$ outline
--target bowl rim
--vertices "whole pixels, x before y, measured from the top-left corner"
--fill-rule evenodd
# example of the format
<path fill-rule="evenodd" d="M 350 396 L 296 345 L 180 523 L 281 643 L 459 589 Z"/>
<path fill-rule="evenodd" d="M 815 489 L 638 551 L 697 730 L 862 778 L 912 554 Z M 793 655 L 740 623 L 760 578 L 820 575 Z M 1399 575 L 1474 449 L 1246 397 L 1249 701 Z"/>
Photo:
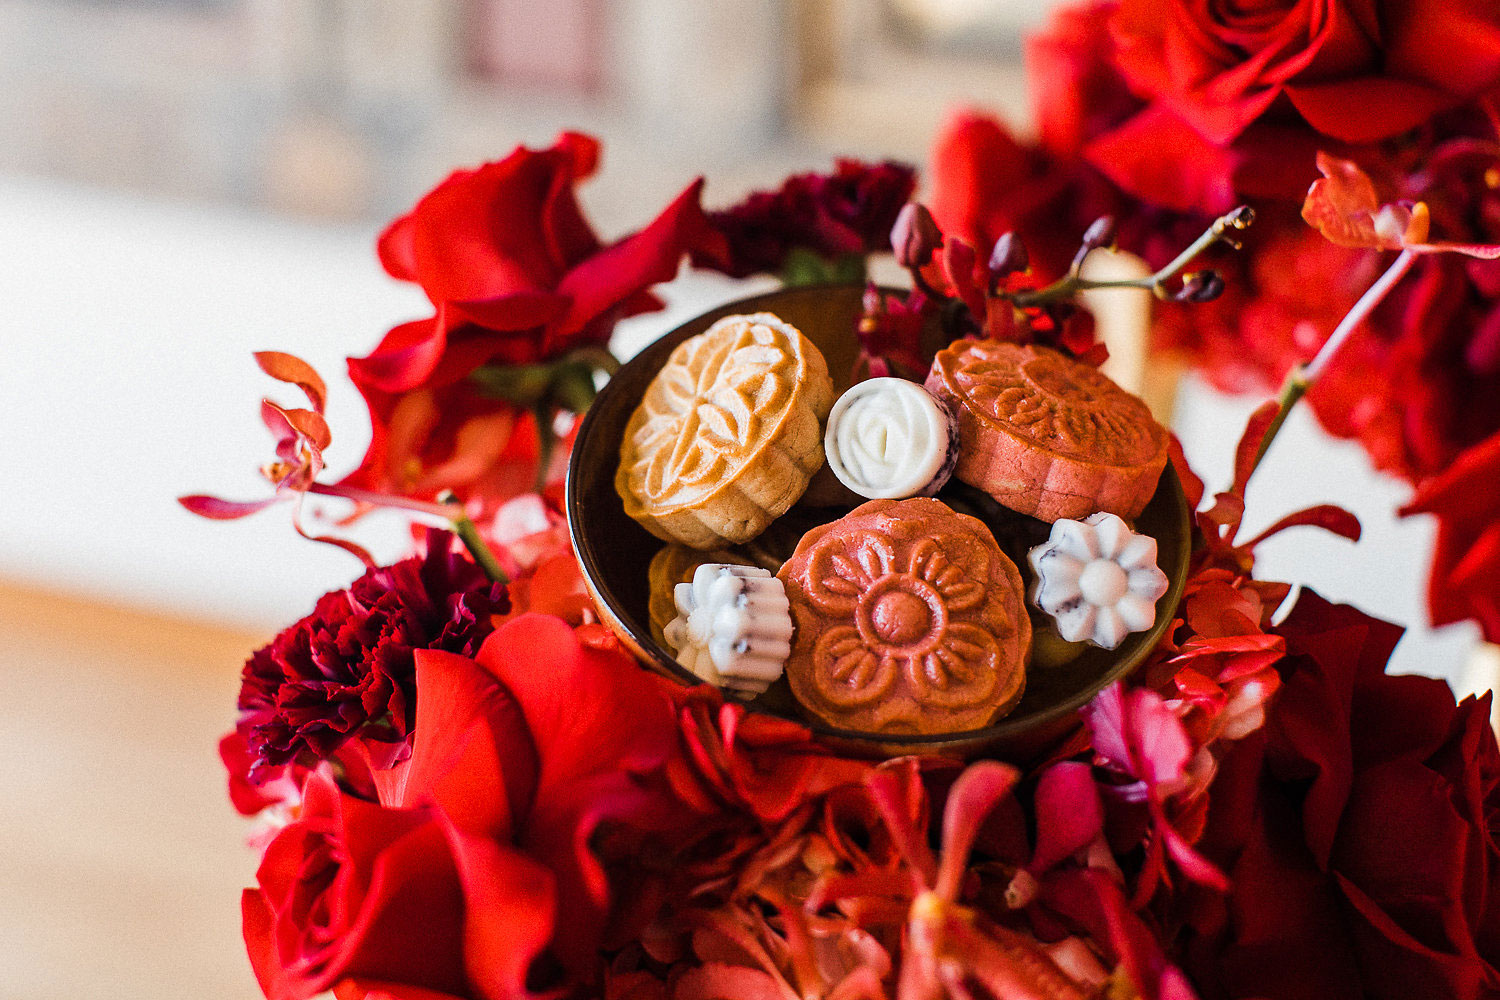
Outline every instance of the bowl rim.
<path fill-rule="evenodd" d="M 1019 718 L 1010 714 L 986 727 L 942 734 L 893 734 L 844 729 L 804 715 L 792 716 L 744 701 L 744 709 L 801 724 L 817 736 L 878 746 L 947 748 L 959 744 L 994 741 L 1024 735 L 1081 708 L 1112 683 L 1128 675 L 1151 655 L 1173 623 L 1185 590 L 1191 558 L 1191 513 L 1184 489 L 1173 465 L 1167 462 L 1151 502 L 1165 489 L 1185 545 L 1174 546 L 1173 566 L 1161 568 L 1168 574 L 1169 588 L 1157 605 L 1157 619 L 1134 648 L 1095 680 L 1064 700 Z M 649 634 L 627 625 L 633 618 L 608 591 L 595 584 L 599 564 L 594 541 L 583 530 L 582 506 L 574 489 L 581 468 L 584 442 L 603 408 L 597 404 L 612 390 L 625 391 L 617 373 L 601 389 L 579 424 L 565 478 L 564 505 L 571 543 L 587 589 L 605 617 L 630 633 L 625 644 L 649 658 L 641 668 L 652 669 L 686 686 L 709 685 L 682 665 Z M 742 312 L 757 312 L 791 292 L 802 293 L 859 287 L 844 283 L 778 289 L 725 303 L 688 318 L 653 341 L 620 366 L 620 371 L 669 339 L 684 340 L 693 335 L 685 332 L 688 327 Z"/>

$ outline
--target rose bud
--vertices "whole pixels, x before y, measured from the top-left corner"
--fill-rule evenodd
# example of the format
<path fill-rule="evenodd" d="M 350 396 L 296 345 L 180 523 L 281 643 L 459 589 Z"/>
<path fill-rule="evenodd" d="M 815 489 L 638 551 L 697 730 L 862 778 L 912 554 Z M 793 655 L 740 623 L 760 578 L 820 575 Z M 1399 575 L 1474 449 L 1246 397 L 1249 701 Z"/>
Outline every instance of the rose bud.
<path fill-rule="evenodd" d="M 1001 282 L 1010 274 L 1026 270 L 1029 266 L 1029 254 L 1024 244 L 1014 232 L 1006 232 L 996 241 L 988 263 L 990 290 L 991 295 L 996 293 Z"/>
<path fill-rule="evenodd" d="M 943 237 L 928 209 L 918 202 L 908 202 L 901 210 L 892 229 L 891 240 L 897 262 L 907 268 L 918 268 L 928 265 L 936 250 L 943 245 Z"/>
<path fill-rule="evenodd" d="M 1202 303 L 1211 301 L 1219 297 L 1225 289 L 1224 279 L 1217 271 L 1210 269 L 1201 271 L 1191 272 L 1183 276 L 1183 285 L 1173 296 L 1173 300 L 1181 302 Z"/>

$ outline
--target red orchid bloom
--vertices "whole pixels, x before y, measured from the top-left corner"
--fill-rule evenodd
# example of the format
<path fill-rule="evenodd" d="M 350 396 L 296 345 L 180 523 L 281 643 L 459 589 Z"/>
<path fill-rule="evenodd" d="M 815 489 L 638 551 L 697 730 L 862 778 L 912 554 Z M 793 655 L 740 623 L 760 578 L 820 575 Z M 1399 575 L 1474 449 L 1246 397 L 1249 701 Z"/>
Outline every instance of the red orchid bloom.
<path fill-rule="evenodd" d="M 1287 515 L 1248 541 L 1235 545 L 1245 513 L 1245 494 L 1250 478 L 1259 460 L 1263 444 L 1277 414 L 1277 401 L 1268 401 L 1251 414 L 1236 450 L 1233 481 L 1228 489 L 1215 495 L 1213 507 L 1199 511 L 1205 491 L 1203 482 L 1188 466 L 1179 442 L 1173 437 L 1170 447 L 1171 459 L 1203 537 L 1205 549 L 1201 559 L 1248 576 L 1254 562 L 1253 549 L 1268 538 L 1292 527 L 1313 525 L 1356 542 L 1362 531 L 1358 521 L 1351 513 L 1333 505 L 1318 505 Z M 1281 602 L 1268 602 L 1271 612 Z"/>
<path fill-rule="evenodd" d="M 1429 208 L 1424 202 L 1380 203 L 1373 181 L 1356 163 L 1319 151 L 1316 157 L 1317 168 L 1323 176 L 1311 185 L 1302 207 L 1302 218 L 1331 242 L 1344 247 L 1409 251 L 1415 253 L 1457 253 L 1483 259 L 1500 258 L 1500 245 L 1445 243 L 1428 243 L 1431 220 Z"/>
<path fill-rule="evenodd" d="M 926 811 L 914 797 L 922 795 L 914 761 L 881 769 L 866 781 L 907 866 L 912 897 L 896 997 L 900 1000 L 935 1000 L 944 996 L 958 1000 L 981 995 L 1032 1000 L 1087 1000 L 1101 983 L 1076 979 L 1055 960 L 1044 945 L 1024 932 L 996 923 L 964 903 L 970 853 L 986 818 L 1010 794 L 1020 776 L 1014 768 L 992 761 L 981 761 L 967 767 L 950 788 L 944 808 L 940 857 L 934 857 L 926 841 L 926 826 L 912 823 Z"/>
<path fill-rule="evenodd" d="M 191 512 L 210 519 L 231 520 L 247 516 L 288 498 L 294 499 L 293 525 L 300 536 L 346 549 L 370 567 L 375 564 L 366 550 L 354 543 L 330 536 L 315 536 L 307 533 L 301 523 L 301 506 L 306 493 L 312 490 L 324 467 L 323 452 L 331 443 L 331 433 L 325 418 L 326 385 L 308 362 L 287 353 L 267 351 L 253 355 L 260 369 L 274 379 L 298 386 L 307 397 L 310 408 L 287 408 L 268 399 L 261 400 L 261 419 L 276 440 L 276 460 L 263 466 L 261 472 L 273 485 L 275 491 L 272 497 L 255 501 L 231 501 L 205 495 L 180 496 L 179 503 Z"/>
<path fill-rule="evenodd" d="M 686 692 L 678 711 L 684 754 L 673 762 L 672 783 L 680 798 L 706 814 L 726 808 L 743 811 L 767 824 L 778 824 L 799 808 L 839 787 L 856 784 L 873 768 L 869 763 L 835 756 L 818 746 L 807 727 L 763 713 L 747 711 L 742 705 L 724 700 L 716 689 L 701 685 Z"/>
<path fill-rule="evenodd" d="M 1167 800 L 1177 795 L 1190 800 L 1204 793 L 1212 774 L 1212 758 L 1195 749 L 1177 716 L 1154 691 L 1146 688 L 1125 689 L 1117 682 L 1103 690 L 1083 711 L 1096 756 L 1103 764 L 1134 782 L 1110 789 L 1125 802 L 1144 802 L 1152 825 L 1147 841 L 1147 861 L 1136 887 L 1136 901 L 1143 906 L 1155 890 L 1157 880 L 1166 878 L 1165 859 L 1169 856 L 1190 880 L 1226 892 L 1229 885 L 1221 872 L 1199 854 L 1168 817 Z"/>

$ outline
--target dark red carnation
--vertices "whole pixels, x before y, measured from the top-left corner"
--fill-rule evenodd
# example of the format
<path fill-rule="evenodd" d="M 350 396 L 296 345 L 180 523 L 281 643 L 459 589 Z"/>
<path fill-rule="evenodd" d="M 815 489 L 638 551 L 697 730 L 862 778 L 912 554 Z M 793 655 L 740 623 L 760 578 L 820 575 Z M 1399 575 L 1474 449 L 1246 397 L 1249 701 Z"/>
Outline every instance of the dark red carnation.
<path fill-rule="evenodd" d="M 1421 676 L 1388 676 L 1383 669 L 1401 630 L 1305 591 L 1279 631 L 1288 642 L 1283 681 L 1264 730 L 1238 743 L 1224 761 L 1214 788 L 1208 829 L 1200 847 L 1229 868 L 1234 887 L 1226 908 L 1202 907 L 1197 916 L 1200 987 L 1210 996 L 1337 998 L 1341 997 L 1490 996 L 1500 987 L 1500 856 L 1495 819 L 1500 802 L 1500 752 L 1489 724 L 1489 697 L 1456 703 L 1446 683 Z"/>
<path fill-rule="evenodd" d="M 863 255 L 890 250 L 890 232 L 900 210 L 915 190 L 915 170 L 906 165 L 888 161 L 875 164 L 840 158 L 831 173 L 807 173 L 790 176 L 778 190 L 756 192 L 730 208 L 709 214 L 713 226 L 727 239 L 729 250 L 727 265 L 702 257 L 694 261 L 735 277 L 781 272 L 793 250 L 802 249 L 833 261 L 845 255 Z"/>
<path fill-rule="evenodd" d="M 492 617 L 508 609 L 506 593 L 467 558 L 453 552 L 449 534 L 430 533 L 427 554 L 368 571 L 349 587 L 320 597 L 312 614 L 287 629 L 252 655 L 244 668 L 238 706 L 242 714 L 237 727 L 253 761 L 250 778 L 258 783 L 279 775 L 279 766 L 294 763 L 309 766 L 330 757 L 354 737 L 362 741 L 376 767 L 388 766 L 405 754 L 416 712 L 415 650 L 431 649 L 472 655 L 492 630 Z"/>

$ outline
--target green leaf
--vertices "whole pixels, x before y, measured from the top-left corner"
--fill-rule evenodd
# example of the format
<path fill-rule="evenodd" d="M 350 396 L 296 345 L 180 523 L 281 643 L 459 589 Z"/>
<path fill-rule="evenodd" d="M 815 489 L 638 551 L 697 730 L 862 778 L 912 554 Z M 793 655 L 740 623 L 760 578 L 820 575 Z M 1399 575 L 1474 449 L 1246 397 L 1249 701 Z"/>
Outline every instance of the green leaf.
<path fill-rule="evenodd" d="M 509 365 L 487 365 L 477 369 L 468 377 L 485 395 L 505 400 L 523 408 L 533 408 L 548 396 L 554 377 L 554 366 L 545 364 Z"/>
<path fill-rule="evenodd" d="M 794 287 L 834 283 L 862 283 L 866 276 L 866 256 L 857 253 L 845 254 L 836 259 L 830 259 L 805 247 L 794 247 L 789 253 L 783 265 L 780 277 L 788 287 Z"/>
<path fill-rule="evenodd" d="M 581 414 L 586 411 L 593 401 L 597 393 L 594 378 L 594 369 L 585 363 L 573 362 L 558 364 L 553 382 L 550 397 L 558 406 L 576 413 Z"/>

